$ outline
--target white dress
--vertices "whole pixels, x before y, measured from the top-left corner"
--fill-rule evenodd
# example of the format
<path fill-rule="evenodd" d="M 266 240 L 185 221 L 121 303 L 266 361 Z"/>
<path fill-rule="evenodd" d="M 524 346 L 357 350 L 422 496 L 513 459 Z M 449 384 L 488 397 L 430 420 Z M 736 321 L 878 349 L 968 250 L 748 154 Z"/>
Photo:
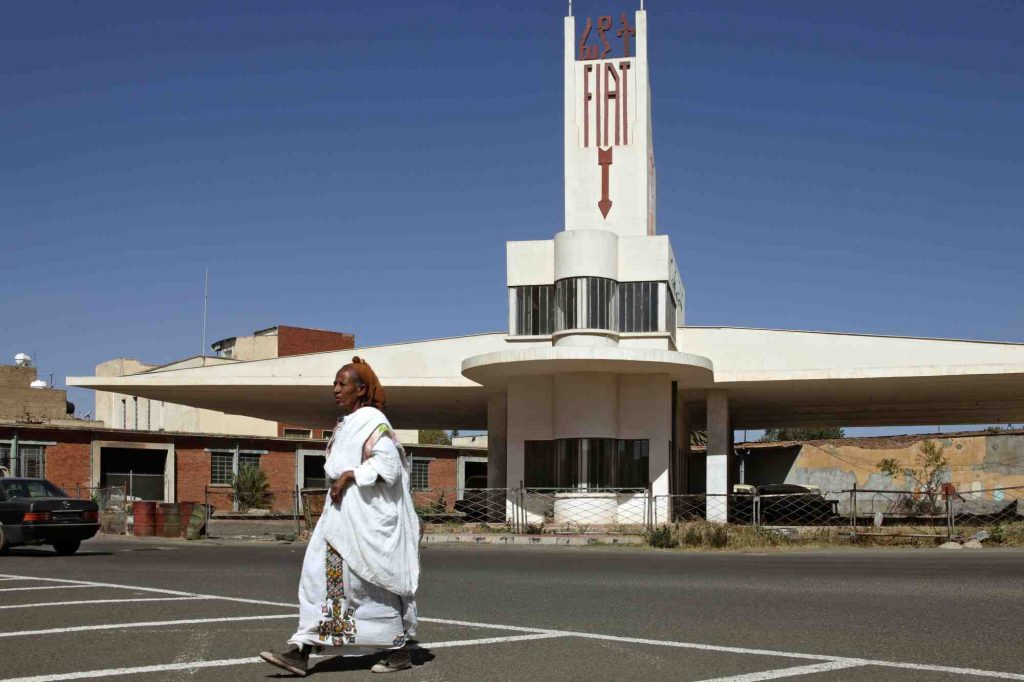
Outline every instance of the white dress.
<path fill-rule="evenodd" d="M 333 649 L 327 653 L 361 655 L 402 647 L 416 631 L 416 607 L 414 598 L 419 576 L 419 522 L 414 509 L 410 489 L 410 465 L 385 416 L 375 408 L 363 407 L 346 417 L 336 429 L 328 450 L 325 471 L 328 479 L 336 479 L 346 471 L 354 471 L 356 481 L 344 493 L 340 504 L 332 504 L 328 497 L 305 554 L 299 588 L 299 627 L 288 643 Z"/>

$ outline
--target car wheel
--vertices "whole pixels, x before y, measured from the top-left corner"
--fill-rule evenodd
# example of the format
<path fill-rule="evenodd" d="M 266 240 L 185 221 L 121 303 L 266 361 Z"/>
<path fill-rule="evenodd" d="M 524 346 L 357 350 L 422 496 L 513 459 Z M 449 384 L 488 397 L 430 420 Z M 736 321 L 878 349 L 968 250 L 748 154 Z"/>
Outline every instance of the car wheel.
<path fill-rule="evenodd" d="M 4 531 L 2 525 L 0 525 L 0 555 L 6 555 L 10 548 L 6 541 Z"/>
<path fill-rule="evenodd" d="M 72 555 L 77 552 L 80 546 L 81 542 L 80 540 L 75 540 L 71 541 L 65 541 L 53 544 L 54 548 L 57 554 L 62 555 Z"/>

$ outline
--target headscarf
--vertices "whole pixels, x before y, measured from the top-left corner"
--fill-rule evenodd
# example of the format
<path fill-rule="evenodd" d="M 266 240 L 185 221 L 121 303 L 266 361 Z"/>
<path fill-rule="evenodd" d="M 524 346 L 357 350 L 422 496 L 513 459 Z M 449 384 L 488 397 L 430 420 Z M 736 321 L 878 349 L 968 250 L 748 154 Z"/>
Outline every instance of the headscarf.
<path fill-rule="evenodd" d="M 377 376 L 371 367 L 367 363 L 357 356 L 353 358 L 352 363 L 346 366 L 342 369 L 351 369 L 356 373 L 360 381 L 365 385 L 367 390 L 364 405 L 368 405 L 382 411 L 384 410 L 386 403 L 384 390 Z"/>

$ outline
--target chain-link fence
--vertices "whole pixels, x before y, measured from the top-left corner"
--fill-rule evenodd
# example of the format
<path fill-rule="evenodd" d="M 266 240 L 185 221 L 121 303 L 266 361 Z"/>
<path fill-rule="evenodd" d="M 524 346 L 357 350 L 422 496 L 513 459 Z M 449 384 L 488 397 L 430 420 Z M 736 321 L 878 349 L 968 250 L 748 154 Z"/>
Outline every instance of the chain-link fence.
<path fill-rule="evenodd" d="M 654 495 L 647 489 L 461 488 L 434 488 L 413 490 L 414 504 L 427 533 L 616 534 L 641 534 L 663 525 L 711 522 L 727 525 L 769 529 L 797 534 L 821 529 L 827 538 L 882 536 L 948 539 L 987 528 L 1018 523 L 1024 533 L 1024 487 L 964 491 L 951 484 L 936 492 L 853 489 L 816 491 L 805 486 L 779 484 L 754 487 L 728 494 Z M 311 531 L 322 512 L 328 490 L 313 488 L 301 490 L 300 508 L 306 530 Z"/>
<path fill-rule="evenodd" d="M 654 514 L 652 506 L 653 499 L 648 490 L 631 488 L 601 488 L 581 490 L 565 489 L 524 488 L 514 491 L 512 508 L 517 517 L 515 525 L 520 532 L 537 533 L 587 534 L 591 533 L 640 534 L 652 525 Z"/>
<path fill-rule="evenodd" d="M 998 534 L 1007 526 L 1024 523 L 1024 487 L 985 489 L 970 488 L 949 495 L 948 503 L 951 531 L 973 532 L 980 528 L 990 527 Z"/>
<path fill-rule="evenodd" d="M 100 531 L 104 533 L 122 535 L 128 533 L 128 523 L 130 507 L 130 501 L 126 494 L 125 488 L 120 486 L 104 487 L 85 487 L 77 486 L 74 491 L 75 499 L 91 500 L 97 503 L 99 510 Z"/>
<path fill-rule="evenodd" d="M 229 486 L 207 486 L 204 501 L 206 513 L 205 533 L 208 537 L 217 538 L 292 539 L 302 534 L 302 496 L 297 488 L 282 490 L 235 490 Z"/>

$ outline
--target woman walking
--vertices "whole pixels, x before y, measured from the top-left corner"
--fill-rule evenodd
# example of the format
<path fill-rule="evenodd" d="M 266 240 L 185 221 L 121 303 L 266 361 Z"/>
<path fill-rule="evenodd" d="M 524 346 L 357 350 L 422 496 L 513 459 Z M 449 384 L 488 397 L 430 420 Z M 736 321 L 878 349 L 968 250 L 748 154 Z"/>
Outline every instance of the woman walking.
<path fill-rule="evenodd" d="M 420 529 L 410 492 L 410 464 L 383 411 L 385 404 L 383 389 L 370 366 L 357 357 L 335 375 L 334 394 L 341 416 L 327 447 L 325 473 L 331 482 L 329 497 L 306 550 L 299 587 L 299 628 L 288 641 L 289 647 L 284 653 L 263 652 L 259 655 L 269 663 L 300 676 L 306 675 L 310 653 L 325 650 L 331 654 L 358 656 L 389 650 L 390 654 L 372 666 L 372 672 L 392 672 L 412 667 L 406 643 L 416 632 L 415 594 L 419 576 L 418 542 Z"/>

